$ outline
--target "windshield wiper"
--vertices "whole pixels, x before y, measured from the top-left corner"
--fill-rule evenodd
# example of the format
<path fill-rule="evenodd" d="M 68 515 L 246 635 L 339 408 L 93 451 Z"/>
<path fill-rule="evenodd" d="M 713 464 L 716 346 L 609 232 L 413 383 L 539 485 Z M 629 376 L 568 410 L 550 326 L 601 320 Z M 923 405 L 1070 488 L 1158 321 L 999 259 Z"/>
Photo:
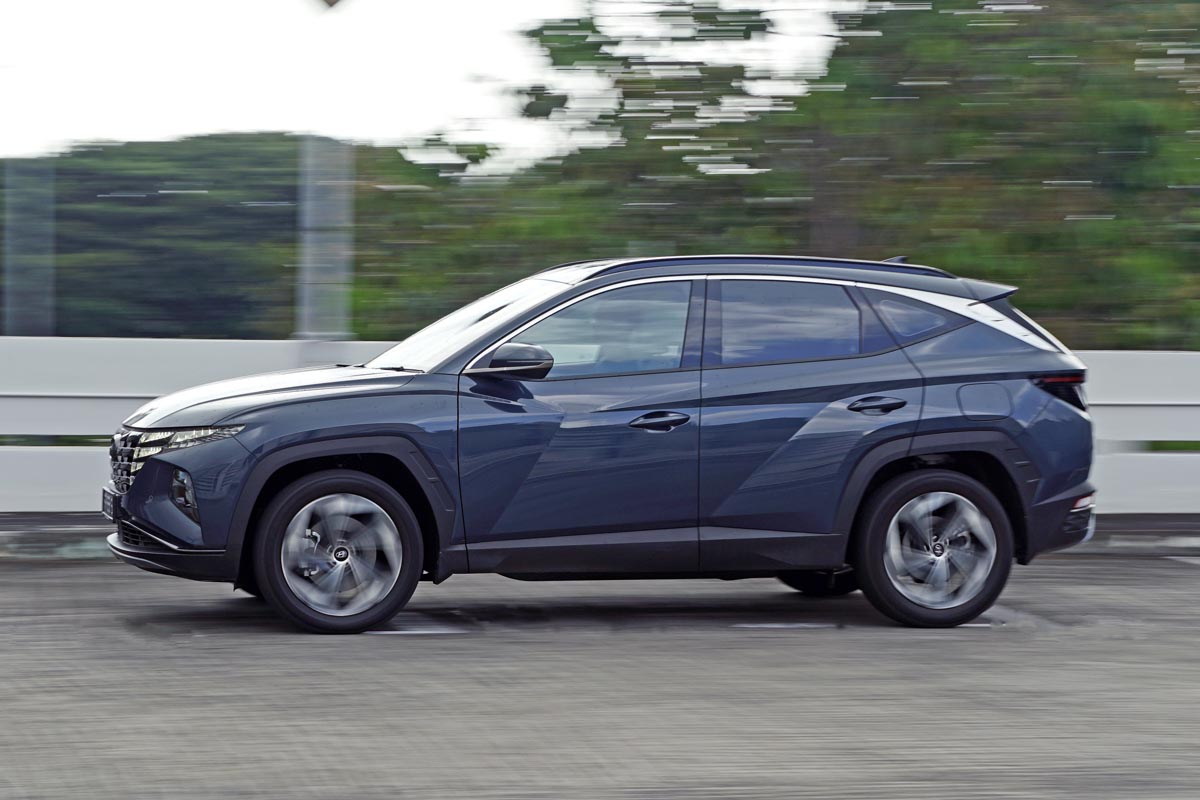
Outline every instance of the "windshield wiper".
<path fill-rule="evenodd" d="M 424 374 L 424 370 L 421 370 L 400 366 L 394 367 L 370 367 L 373 369 L 377 369 L 390 371 L 409 372 Z M 349 363 L 341 363 L 334 365 L 337 367 L 346 367 L 367 368 L 367 363 L 361 363 L 353 364 Z"/>

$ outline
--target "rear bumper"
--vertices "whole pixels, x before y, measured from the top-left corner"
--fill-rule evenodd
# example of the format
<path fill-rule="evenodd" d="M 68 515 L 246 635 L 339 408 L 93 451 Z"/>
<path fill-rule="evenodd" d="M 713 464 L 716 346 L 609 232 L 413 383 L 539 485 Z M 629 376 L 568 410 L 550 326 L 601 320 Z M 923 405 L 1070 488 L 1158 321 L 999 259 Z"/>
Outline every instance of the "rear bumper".
<path fill-rule="evenodd" d="M 119 534 L 114 532 L 106 538 L 108 547 L 115 557 L 126 563 L 147 571 L 203 581 L 232 582 L 236 578 L 237 570 L 236 563 L 231 564 L 226 551 L 192 551 L 162 547 L 138 547 L 123 543 Z"/>
<path fill-rule="evenodd" d="M 1088 541 L 1094 533 L 1096 521 L 1094 504 L 1081 509 L 1074 509 L 1075 501 L 1094 493 L 1094 487 L 1087 481 L 1066 492 L 1033 507 L 1029 515 L 1027 535 L 1023 552 L 1018 552 L 1018 560 L 1023 564 L 1029 563 L 1036 555 L 1063 549 Z"/>

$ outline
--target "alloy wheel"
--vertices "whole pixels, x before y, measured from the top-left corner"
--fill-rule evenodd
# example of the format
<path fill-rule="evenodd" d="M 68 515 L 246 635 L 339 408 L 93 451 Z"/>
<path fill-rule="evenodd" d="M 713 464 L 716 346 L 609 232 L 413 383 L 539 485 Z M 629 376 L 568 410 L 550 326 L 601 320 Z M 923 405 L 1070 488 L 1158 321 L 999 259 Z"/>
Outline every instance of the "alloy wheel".
<path fill-rule="evenodd" d="M 966 603 L 979 594 L 992 570 L 997 554 L 996 536 L 992 524 L 973 502 L 956 493 L 939 491 L 922 494 L 908 501 L 896 513 L 890 522 L 885 541 L 884 566 L 891 583 L 904 597 L 917 604 L 930 609 L 949 609 Z"/>
<path fill-rule="evenodd" d="M 399 578 L 404 557 L 398 528 L 388 513 L 375 502 L 359 495 L 339 493 L 320 497 L 304 506 L 295 514 L 284 533 L 281 550 L 283 574 L 287 585 L 296 598 L 315 611 L 332 616 L 351 616 L 371 609 L 387 596 Z"/>

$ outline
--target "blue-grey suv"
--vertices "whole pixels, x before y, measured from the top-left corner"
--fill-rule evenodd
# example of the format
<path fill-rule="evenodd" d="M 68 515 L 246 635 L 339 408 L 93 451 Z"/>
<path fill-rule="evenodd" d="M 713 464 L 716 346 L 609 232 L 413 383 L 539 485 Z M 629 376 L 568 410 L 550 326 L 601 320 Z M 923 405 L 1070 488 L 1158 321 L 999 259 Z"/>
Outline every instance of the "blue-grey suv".
<path fill-rule="evenodd" d="M 120 559 L 148 570 L 232 584 L 264 598 L 291 623 L 318 632 L 357 632 L 383 622 L 403 607 L 422 578 L 437 584 L 455 573 L 497 573 L 519 579 L 694 577 L 729 578 L 775 577 L 807 595 L 829 595 L 861 590 L 882 613 L 911 626 L 951 626 L 973 619 L 996 601 L 1013 562 L 1083 541 L 1093 528 L 1092 430 L 1082 390 L 1084 365 L 1048 333 L 1008 304 L 1013 287 L 956 277 L 938 269 L 897 263 L 772 256 L 706 256 L 590 261 L 554 267 L 486 296 L 431 325 L 366 364 L 288 371 L 201 386 L 156 399 L 129 417 L 112 441 L 112 481 L 103 491 L 104 510 L 117 524 L 108 544 Z"/>

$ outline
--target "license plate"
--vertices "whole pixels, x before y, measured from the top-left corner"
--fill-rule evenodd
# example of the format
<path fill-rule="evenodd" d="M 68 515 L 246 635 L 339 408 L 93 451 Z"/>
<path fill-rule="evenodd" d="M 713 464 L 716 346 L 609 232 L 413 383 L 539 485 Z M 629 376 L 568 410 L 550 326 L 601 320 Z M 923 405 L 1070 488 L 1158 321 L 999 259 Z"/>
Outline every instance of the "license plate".
<path fill-rule="evenodd" d="M 101 509 L 104 516 L 111 521 L 115 521 L 115 513 L 116 495 L 112 492 L 106 489 L 102 489 L 102 498 Z"/>

